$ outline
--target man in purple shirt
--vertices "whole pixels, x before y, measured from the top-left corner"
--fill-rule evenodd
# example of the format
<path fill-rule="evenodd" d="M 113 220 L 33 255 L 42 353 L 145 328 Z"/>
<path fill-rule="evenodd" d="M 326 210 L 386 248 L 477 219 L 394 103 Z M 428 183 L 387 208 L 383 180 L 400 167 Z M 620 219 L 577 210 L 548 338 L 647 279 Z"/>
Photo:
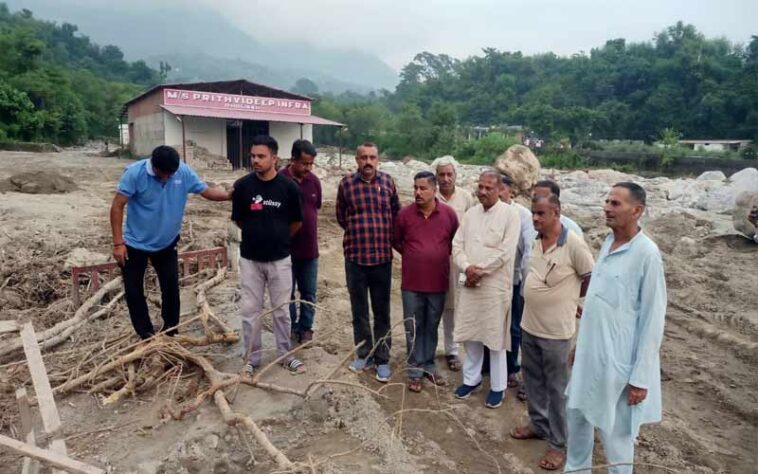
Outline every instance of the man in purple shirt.
<path fill-rule="evenodd" d="M 312 340 L 313 334 L 312 326 L 314 320 L 317 284 L 318 256 L 317 218 L 322 204 L 321 184 L 318 177 L 311 172 L 317 153 L 316 147 L 307 140 L 299 139 L 293 143 L 290 164 L 278 173 L 292 179 L 299 185 L 302 195 L 303 225 L 299 232 L 292 238 L 291 245 L 292 273 L 293 281 L 291 299 L 295 300 L 295 290 L 300 293 L 299 318 L 297 305 L 293 302 L 289 307 L 292 323 L 292 338 L 298 342 L 306 342 Z"/>
<path fill-rule="evenodd" d="M 445 380 L 436 373 L 435 359 L 438 337 L 438 329 L 443 311 L 449 283 L 450 259 L 453 238 L 458 227 L 457 216 L 453 208 L 440 202 L 435 196 L 437 189 L 436 175 L 428 171 L 421 171 L 414 176 L 414 202 L 399 211 L 394 229 L 393 246 L 402 256 L 402 275 L 401 288 L 408 357 L 408 389 L 413 392 L 421 392 L 423 377 L 438 386 L 446 385 Z"/>

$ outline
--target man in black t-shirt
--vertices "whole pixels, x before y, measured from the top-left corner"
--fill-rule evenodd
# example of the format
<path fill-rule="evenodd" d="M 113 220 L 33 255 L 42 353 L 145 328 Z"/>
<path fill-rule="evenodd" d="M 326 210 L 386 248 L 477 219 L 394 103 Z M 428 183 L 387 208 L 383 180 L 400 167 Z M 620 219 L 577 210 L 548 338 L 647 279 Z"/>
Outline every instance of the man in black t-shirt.
<path fill-rule="evenodd" d="M 290 239 L 300 230 L 302 223 L 301 193 L 296 183 L 288 178 L 278 175 L 274 165 L 278 148 L 277 142 L 271 136 L 257 136 L 252 140 L 251 157 L 254 172 L 238 180 L 234 185 L 232 219 L 242 230 L 239 271 L 241 287 L 240 309 L 242 324 L 244 351 L 246 359 L 246 372 L 251 374 L 260 366 L 262 347 L 261 339 L 264 292 L 267 288 L 272 309 L 273 329 L 276 342 L 277 358 L 291 350 L 291 321 L 287 306 L 292 290 L 292 280 L 290 250 Z M 283 362 L 285 367 L 296 373 L 304 372 L 305 368 L 302 362 L 291 356 Z"/>

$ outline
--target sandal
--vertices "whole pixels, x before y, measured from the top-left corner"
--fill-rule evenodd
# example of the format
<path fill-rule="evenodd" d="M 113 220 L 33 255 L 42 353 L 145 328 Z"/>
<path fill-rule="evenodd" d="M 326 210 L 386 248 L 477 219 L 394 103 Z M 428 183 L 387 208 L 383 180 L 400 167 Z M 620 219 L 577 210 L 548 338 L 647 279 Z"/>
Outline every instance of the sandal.
<path fill-rule="evenodd" d="M 518 387 L 519 386 L 519 382 L 517 377 L 516 374 L 512 374 L 508 376 L 507 385 L 507 387 L 512 388 Z"/>
<path fill-rule="evenodd" d="M 533 430 L 531 425 L 523 425 L 525 426 L 514 427 L 510 432 L 510 436 L 515 439 L 519 440 L 538 439 L 544 439 L 544 436 L 541 436 L 540 434 Z"/>
<path fill-rule="evenodd" d="M 548 449 L 548 450 L 538 464 L 540 468 L 551 471 L 558 470 L 564 467 L 566 460 L 566 455 L 564 452 L 553 449 Z"/>
<path fill-rule="evenodd" d="M 457 355 L 446 355 L 445 358 L 447 362 L 449 370 L 456 372 L 460 371 L 462 367 L 460 360 Z"/>
<path fill-rule="evenodd" d="M 422 379 L 420 378 L 410 378 L 408 381 L 408 387 L 409 391 L 417 393 L 421 392 L 423 387 L 422 384 Z"/>
<path fill-rule="evenodd" d="M 293 358 L 288 362 L 282 365 L 286 368 L 293 374 L 300 374 L 305 373 L 306 369 L 303 362 L 295 358 Z"/>
<path fill-rule="evenodd" d="M 526 402 L 528 397 L 523 385 L 518 389 L 517 396 L 518 400 L 523 401 L 521 402 Z"/>
<path fill-rule="evenodd" d="M 428 373 L 424 373 L 424 377 L 432 383 L 437 386 L 445 386 L 447 385 L 447 381 L 441 376 L 437 374 Z"/>

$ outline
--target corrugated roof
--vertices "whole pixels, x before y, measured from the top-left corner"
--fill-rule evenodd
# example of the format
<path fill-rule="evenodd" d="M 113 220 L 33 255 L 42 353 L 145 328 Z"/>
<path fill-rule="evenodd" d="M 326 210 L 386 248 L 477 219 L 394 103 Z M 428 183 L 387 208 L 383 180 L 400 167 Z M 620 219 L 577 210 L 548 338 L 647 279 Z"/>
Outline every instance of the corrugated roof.
<path fill-rule="evenodd" d="M 176 115 L 183 116 L 192 116 L 229 119 L 244 120 L 251 120 L 294 123 L 306 124 L 323 125 L 343 126 L 343 124 L 320 117 L 312 115 L 304 116 L 306 115 L 283 114 L 258 112 L 247 110 L 225 109 L 217 109 L 169 105 L 161 105 L 162 108 Z"/>
<path fill-rule="evenodd" d="M 168 88 L 183 90 L 192 90 L 202 92 L 214 92 L 219 93 L 247 95 L 265 97 L 271 97 L 304 100 L 312 101 L 310 97 L 289 92 L 273 87 L 256 83 L 243 79 L 236 80 L 208 82 L 165 84 L 156 85 L 124 103 L 125 108 L 157 90 Z"/>

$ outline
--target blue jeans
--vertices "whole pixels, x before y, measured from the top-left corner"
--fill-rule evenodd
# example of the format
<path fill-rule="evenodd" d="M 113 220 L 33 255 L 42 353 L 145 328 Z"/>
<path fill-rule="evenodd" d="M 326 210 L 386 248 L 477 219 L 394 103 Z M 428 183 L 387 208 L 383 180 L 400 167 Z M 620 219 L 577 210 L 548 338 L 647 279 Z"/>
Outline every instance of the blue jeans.
<path fill-rule="evenodd" d="M 425 374 L 436 375 L 435 358 L 438 339 L 438 329 L 444 307 L 446 292 L 431 293 L 402 290 L 402 298 L 408 358 L 408 374 L 410 378 L 421 378 Z"/>
<path fill-rule="evenodd" d="M 511 341 L 511 351 L 507 352 L 507 366 L 508 374 L 515 374 L 519 372 L 521 368 L 518 361 L 519 351 L 521 343 L 521 326 L 524 304 L 524 299 L 521 295 L 521 291 L 522 283 L 513 286 L 513 293 L 511 311 L 511 325 L 510 329 Z"/>
<path fill-rule="evenodd" d="M 301 300 L 312 303 L 316 302 L 317 279 L 318 267 L 318 258 L 310 259 L 300 259 L 292 257 L 292 288 L 291 299 L 294 300 L 296 296 L 296 291 L 299 292 Z M 292 325 L 292 331 L 299 334 L 312 329 L 314 320 L 315 310 L 313 306 L 306 303 L 300 303 L 299 308 L 299 319 L 298 317 L 298 304 L 291 303 L 289 308 Z"/>

